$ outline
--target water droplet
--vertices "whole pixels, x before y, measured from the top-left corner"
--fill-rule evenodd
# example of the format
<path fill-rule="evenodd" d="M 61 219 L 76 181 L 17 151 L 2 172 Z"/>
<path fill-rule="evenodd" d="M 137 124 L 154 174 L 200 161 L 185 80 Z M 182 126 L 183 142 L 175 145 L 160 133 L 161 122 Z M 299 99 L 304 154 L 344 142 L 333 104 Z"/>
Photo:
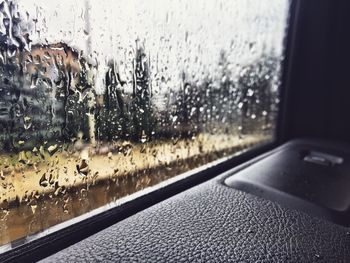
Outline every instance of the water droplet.
<path fill-rule="evenodd" d="M 1 180 L 5 180 L 5 178 L 3 170 L 0 170 L 0 176 Z"/>
<path fill-rule="evenodd" d="M 40 179 L 39 181 L 39 185 L 43 187 L 47 187 L 49 185 L 48 181 L 46 177 L 46 173 L 44 173 Z"/>
<path fill-rule="evenodd" d="M 33 214 L 35 214 L 35 213 L 37 209 L 37 205 L 30 205 L 31 209 Z"/>
<path fill-rule="evenodd" d="M 79 174 L 83 176 L 87 176 L 88 174 L 89 168 L 87 160 L 83 159 L 80 162 L 80 164 L 76 165 L 76 168 Z"/>
<path fill-rule="evenodd" d="M 56 144 L 54 145 L 52 145 L 48 147 L 48 151 L 51 156 L 58 150 L 58 145 Z"/>
<path fill-rule="evenodd" d="M 248 89 L 247 96 L 250 97 L 254 95 L 254 91 L 252 89 Z"/>
<path fill-rule="evenodd" d="M 68 208 L 68 204 L 64 204 L 63 207 L 63 212 L 66 214 L 70 213 L 69 212 Z"/>
<path fill-rule="evenodd" d="M 32 119 L 30 117 L 26 116 L 24 118 L 24 127 L 27 131 L 32 125 Z"/>

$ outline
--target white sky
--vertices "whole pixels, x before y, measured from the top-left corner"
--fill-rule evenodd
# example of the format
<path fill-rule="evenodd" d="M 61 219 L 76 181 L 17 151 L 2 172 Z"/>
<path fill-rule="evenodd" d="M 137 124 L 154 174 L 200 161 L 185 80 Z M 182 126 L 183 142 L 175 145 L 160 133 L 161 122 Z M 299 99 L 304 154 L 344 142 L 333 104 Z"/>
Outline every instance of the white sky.
<path fill-rule="evenodd" d="M 34 43 L 43 42 L 52 43 L 62 41 L 87 53 L 87 38 L 91 37 L 91 46 L 92 56 L 100 62 L 99 72 L 103 72 L 107 60 L 115 58 L 125 79 L 130 79 L 131 62 L 134 57 L 135 39 L 145 40 L 146 50 L 150 55 L 154 82 L 162 76 L 169 80 L 170 85 L 178 85 L 180 72 L 185 69 L 193 80 L 209 73 L 215 75 L 220 50 L 225 49 L 234 68 L 240 64 L 256 59 L 263 52 L 281 54 L 283 37 L 285 30 L 289 0 L 89 0 L 89 6 L 90 22 L 91 28 L 89 32 L 83 32 L 87 30 L 85 0 L 62 0 L 58 1 L 42 0 L 29 1 L 25 0 L 19 0 L 19 11 L 24 14 L 28 11 L 29 19 L 37 18 L 36 32 L 32 32 L 31 37 Z"/>

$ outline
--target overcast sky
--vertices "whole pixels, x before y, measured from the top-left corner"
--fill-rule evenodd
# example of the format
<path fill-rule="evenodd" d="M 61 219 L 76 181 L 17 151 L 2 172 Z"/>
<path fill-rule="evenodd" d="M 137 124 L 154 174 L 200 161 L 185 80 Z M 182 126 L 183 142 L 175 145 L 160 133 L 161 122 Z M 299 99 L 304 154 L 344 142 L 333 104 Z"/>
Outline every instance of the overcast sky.
<path fill-rule="evenodd" d="M 145 40 L 145 48 L 150 57 L 152 69 L 153 79 L 158 79 L 162 76 L 174 85 L 178 84 L 180 72 L 184 69 L 190 79 L 198 79 L 209 73 L 215 75 L 220 50 L 226 50 L 233 67 L 249 62 L 260 56 L 262 52 L 281 54 L 283 37 L 286 24 L 288 5 L 288 0 L 138 0 L 91 0 L 87 2 L 83 0 L 62 0 L 58 1 L 40 0 L 29 1 L 25 0 L 19 0 L 19 11 L 23 14 L 29 13 L 29 19 L 37 19 L 36 32 L 31 32 L 31 37 L 34 43 L 52 43 L 63 41 L 87 53 L 88 49 L 87 38 L 91 38 L 91 55 L 100 62 L 99 72 L 103 72 L 107 60 L 114 58 L 117 62 L 118 66 L 125 79 L 130 78 L 131 62 L 134 57 L 135 39 Z M 85 6 L 89 7 L 88 13 Z"/>

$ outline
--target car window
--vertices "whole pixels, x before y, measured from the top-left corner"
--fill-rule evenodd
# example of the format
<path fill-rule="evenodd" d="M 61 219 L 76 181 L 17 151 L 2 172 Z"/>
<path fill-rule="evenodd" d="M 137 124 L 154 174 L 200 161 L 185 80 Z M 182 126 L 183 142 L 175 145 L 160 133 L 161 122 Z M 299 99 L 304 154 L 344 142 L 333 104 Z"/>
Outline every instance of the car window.
<path fill-rule="evenodd" d="M 116 201 L 121 198 L 216 160 L 273 140 L 278 110 L 284 42 L 288 16 L 289 1 L 285 0 L 209 0 L 205 1 L 183 0 L 132 0 L 104 1 L 72 0 L 50 1 L 45 0 L 25 1 L 3 0 L 0 4 L 0 245 L 38 233 L 55 225 Z"/>

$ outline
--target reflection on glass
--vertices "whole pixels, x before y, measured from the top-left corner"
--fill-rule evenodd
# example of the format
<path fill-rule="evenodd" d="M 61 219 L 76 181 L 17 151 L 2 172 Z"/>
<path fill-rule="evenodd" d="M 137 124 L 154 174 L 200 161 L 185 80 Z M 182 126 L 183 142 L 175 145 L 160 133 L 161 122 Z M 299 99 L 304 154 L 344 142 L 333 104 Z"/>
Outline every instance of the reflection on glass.
<path fill-rule="evenodd" d="M 132 193 L 194 168 L 273 138 L 278 104 L 283 42 L 289 4 L 287 0 L 232 0 L 188 1 L 156 0 L 52 1 L 17 1 L 5 0 L 0 3 L 0 135 L 0 245 L 38 232 Z"/>

